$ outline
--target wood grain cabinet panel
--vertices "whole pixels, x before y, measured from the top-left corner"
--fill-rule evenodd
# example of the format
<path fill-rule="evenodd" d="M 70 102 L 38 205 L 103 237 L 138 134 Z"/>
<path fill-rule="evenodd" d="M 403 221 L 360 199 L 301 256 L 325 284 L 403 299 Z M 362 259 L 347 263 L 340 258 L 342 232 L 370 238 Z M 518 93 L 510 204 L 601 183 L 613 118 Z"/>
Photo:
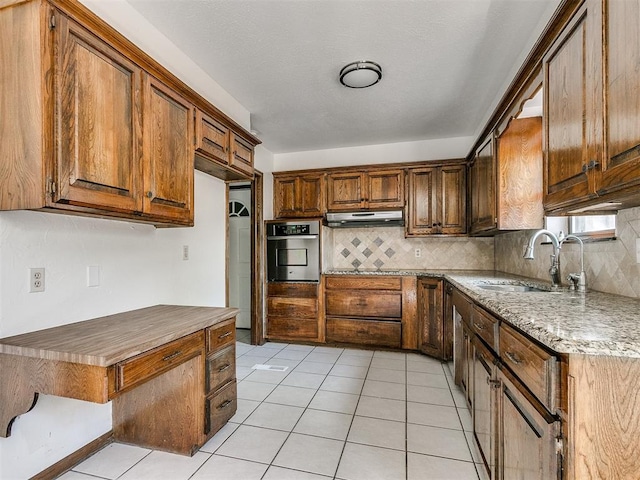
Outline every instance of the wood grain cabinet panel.
<path fill-rule="evenodd" d="M 470 190 L 471 194 L 470 203 L 470 214 L 471 234 L 494 229 L 497 225 L 496 188 L 496 164 L 494 154 L 494 139 L 491 137 L 479 148 L 470 167 Z"/>
<path fill-rule="evenodd" d="M 451 358 L 452 339 L 448 340 L 445 333 L 452 335 L 452 330 L 445 327 L 445 317 L 443 313 L 443 280 L 435 279 L 420 278 L 417 283 L 418 327 L 418 349 L 423 353 L 444 360 Z"/>
<path fill-rule="evenodd" d="M 245 174 L 246 178 L 253 178 L 254 170 L 254 149 L 252 144 L 241 136 L 232 131 L 230 144 L 231 148 L 230 167 L 240 172 Z"/>
<path fill-rule="evenodd" d="M 205 330 L 207 350 L 207 353 L 211 353 L 227 346 L 235 343 L 236 339 L 236 334 L 235 321 L 231 322 L 224 322 L 213 327 L 210 327 Z"/>
<path fill-rule="evenodd" d="M 473 333 L 481 338 L 492 350 L 497 351 L 499 320 L 480 307 L 475 306 L 473 312 L 470 324 Z"/>
<path fill-rule="evenodd" d="M 206 398 L 205 403 L 205 416 L 204 431 L 208 438 L 209 438 L 223 427 L 233 416 L 237 410 L 237 384 L 235 379 L 213 395 Z"/>
<path fill-rule="evenodd" d="M 497 450 L 497 426 L 496 389 L 497 385 L 496 376 L 496 356 L 476 338 L 472 342 L 473 355 L 471 359 L 471 367 L 473 382 L 472 418 L 474 435 L 478 446 L 483 464 L 490 478 L 495 478 L 495 473 Z"/>
<path fill-rule="evenodd" d="M 369 171 L 366 176 L 367 188 L 366 208 L 376 209 L 391 208 L 402 208 L 404 205 L 404 174 L 403 170 L 393 170 Z"/>
<path fill-rule="evenodd" d="M 285 175 L 274 174 L 274 214 L 275 218 L 297 218 L 320 217 L 326 213 L 325 200 L 325 190 L 324 173 L 311 173 L 313 174 Z"/>
<path fill-rule="evenodd" d="M 229 162 L 230 138 L 230 129 L 225 125 L 215 119 L 199 109 L 196 109 L 195 127 L 196 129 L 195 135 L 196 141 L 196 152 L 222 164 L 228 166 Z"/>
<path fill-rule="evenodd" d="M 327 210 L 331 211 L 352 210 L 365 208 L 367 198 L 366 183 L 364 175 L 361 171 L 350 172 L 330 173 L 327 177 Z"/>
<path fill-rule="evenodd" d="M 57 188 L 53 194 L 53 202 L 72 204 L 96 208 L 110 208 L 127 212 L 142 211 L 141 172 L 140 91 L 142 72 L 139 67 L 78 24 L 56 11 L 54 15 L 56 26 L 54 30 L 56 83 L 55 88 L 56 105 L 55 124 L 60 137 L 56 154 L 57 164 L 55 171 Z"/>
<path fill-rule="evenodd" d="M 399 322 L 392 322 L 372 320 L 368 320 L 341 318 L 327 318 L 326 325 L 326 338 L 328 342 L 344 343 L 395 348 L 401 348 L 401 326 Z"/>
<path fill-rule="evenodd" d="M 369 291 L 362 292 L 356 291 L 333 291 L 326 297 L 326 315 L 354 317 L 395 318 L 400 319 L 402 316 L 402 296 L 401 292 Z"/>
<path fill-rule="evenodd" d="M 319 310 L 319 285 L 315 283 L 273 282 L 267 284 L 267 301 L 266 336 L 271 340 L 277 339 L 290 340 L 310 340 L 319 341 L 320 333 L 319 325 L 322 320 Z"/>
<path fill-rule="evenodd" d="M 405 233 L 407 237 L 432 235 L 433 234 L 462 234 L 466 232 L 466 166 L 461 164 L 443 166 L 408 169 L 407 184 L 408 193 L 406 226 Z"/>
<path fill-rule="evenodd" d="M 235 345 L 232 344 L 207 357 L 206 366 L 206 377 L 205 392 L 212 393 L 235 378 Z"/>
<path fill-rule="evenodd" d="M 332 172 L 327 175 L 327 211 L 339 211 L 365 209 L 371 209 L 400 208 L 404 207 L 404 171 L 401 169 L 377 170 L 363 170 Z"/>

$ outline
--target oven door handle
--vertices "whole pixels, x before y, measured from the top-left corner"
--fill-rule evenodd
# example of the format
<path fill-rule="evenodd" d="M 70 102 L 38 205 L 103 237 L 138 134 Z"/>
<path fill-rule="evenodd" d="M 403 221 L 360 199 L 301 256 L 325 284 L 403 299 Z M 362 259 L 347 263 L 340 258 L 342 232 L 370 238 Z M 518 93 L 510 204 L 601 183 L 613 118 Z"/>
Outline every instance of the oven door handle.
<path fill-rule="evenodd" d="M 267 240 L 295 240 L 293 239 L 311 240 L 318 239 L 318 235 L 292 235 L 288 236 L 267 236 Z"/>

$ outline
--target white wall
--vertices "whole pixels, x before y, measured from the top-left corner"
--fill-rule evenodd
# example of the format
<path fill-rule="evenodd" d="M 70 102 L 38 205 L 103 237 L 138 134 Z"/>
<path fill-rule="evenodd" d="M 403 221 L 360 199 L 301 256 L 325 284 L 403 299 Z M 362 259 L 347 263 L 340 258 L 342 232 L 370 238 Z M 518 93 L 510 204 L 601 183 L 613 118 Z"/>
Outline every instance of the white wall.
<path fill-rule="evenodd" d="M 297 170 L 346 166 L 437 160 L 465 157 L 473 142 L 474 137 L 458 137 L 443 139 L 361 146 L 278 154 L 274 154 L 274 171 L 280 171 Z"/>

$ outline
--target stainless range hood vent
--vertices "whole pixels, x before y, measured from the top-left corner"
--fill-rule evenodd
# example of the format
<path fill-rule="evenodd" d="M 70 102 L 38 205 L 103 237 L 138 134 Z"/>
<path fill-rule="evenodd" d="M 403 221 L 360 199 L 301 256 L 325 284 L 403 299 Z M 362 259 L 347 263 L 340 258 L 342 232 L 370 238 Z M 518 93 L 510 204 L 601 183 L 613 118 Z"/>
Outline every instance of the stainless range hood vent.
<path fill-rule="evenodd" d="M 400 226 L 404 226 L 404 218 L 402 209 L 392 211 L 362 211 L 334 213 L 327 213 L 326 218 L 327 222 L 327 226 L 335 228 L 358 227 L 365 227 Z"/>

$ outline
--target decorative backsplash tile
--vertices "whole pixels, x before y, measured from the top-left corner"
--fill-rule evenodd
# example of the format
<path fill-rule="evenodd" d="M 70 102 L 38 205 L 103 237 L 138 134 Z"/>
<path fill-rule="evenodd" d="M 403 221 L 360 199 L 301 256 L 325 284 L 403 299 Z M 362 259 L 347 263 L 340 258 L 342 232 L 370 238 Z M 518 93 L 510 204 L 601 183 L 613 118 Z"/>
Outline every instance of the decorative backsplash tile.
<path fill-rule="evenodd" d="M 604 292 L 640 298 L 640 266 L 636 261 L 636 239 L 640 238 L 640 207 L 620 211 L 617 217 L 616 240 L 584 244 L 584 257 L 588 288 Z M 550 245 L 537 246 L 535 260 L 526 260 L 522 258 L 526 244 L 533 231 L 522 231 L 495 236 L 495 270 L 527 276 L 549 281 L 548 269 L 550 263 L 549 259 L 552 249 Z M 563 246 L 560 257 L 562 280 L 565 285 L 568 273 L 580 272 L 580 245 L 567 243 Z"/>
<path fill-rule="evenodd" d="M 324 270 L 339 269 L 377 270 L 400 269 L 493 269 L 494 261 L 493 238 L 448 237 L 444 238 L 431 237 L 423 238 L 404 238 L 404 228 L 398 227 L 364 228 L 323 229 L 325 252 L 331 252 L 325 256 Z M 421 257 L 416 259 L 415 248 L 420 248 Z"/>

